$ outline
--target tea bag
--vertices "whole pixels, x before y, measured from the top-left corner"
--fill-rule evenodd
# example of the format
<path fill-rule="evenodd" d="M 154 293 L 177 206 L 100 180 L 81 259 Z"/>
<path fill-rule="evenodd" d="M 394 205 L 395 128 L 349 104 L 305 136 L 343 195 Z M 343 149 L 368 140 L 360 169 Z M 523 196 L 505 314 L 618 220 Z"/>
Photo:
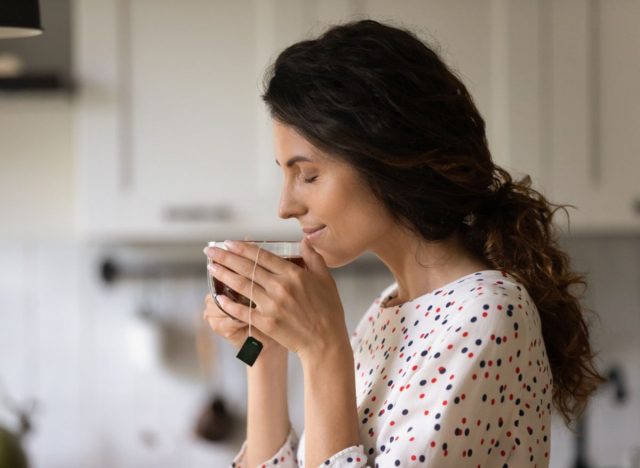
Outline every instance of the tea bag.
<path fill-rule="evenodd" d="M 236 357 L 250 366 L 254 364 L 263 347 L 262 343 L 251 335 L 252 327 L 252 311 L 253 313 L 252 304 L 253 287 L 255 276 L 255 272 L 257 265 L 259 255 L 262 245 L 259 245 L 254 264 L 251 281 L 249 304 L 249 332 L 246 340 Z"/>

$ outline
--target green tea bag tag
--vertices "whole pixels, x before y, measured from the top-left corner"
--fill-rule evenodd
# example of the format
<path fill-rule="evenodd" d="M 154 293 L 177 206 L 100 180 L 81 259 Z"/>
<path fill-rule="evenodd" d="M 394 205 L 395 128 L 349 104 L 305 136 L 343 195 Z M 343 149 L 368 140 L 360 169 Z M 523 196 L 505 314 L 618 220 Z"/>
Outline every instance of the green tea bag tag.
<path fill-rule="evenodd" d="M 236 357 L 246 363 L 247 365 L 252 366 L 263 348 L 263 344 L 252 336 L 248 336 L 242 347 L 238 353 Z"/>

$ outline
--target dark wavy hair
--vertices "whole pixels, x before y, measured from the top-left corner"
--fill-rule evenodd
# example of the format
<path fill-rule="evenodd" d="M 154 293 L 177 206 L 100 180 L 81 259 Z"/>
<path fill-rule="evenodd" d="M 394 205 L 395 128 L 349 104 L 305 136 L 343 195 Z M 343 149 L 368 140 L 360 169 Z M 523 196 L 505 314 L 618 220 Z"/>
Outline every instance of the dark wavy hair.
<path fill-rule="evenodd" d="M 554 404 L 568 423 L 583 410 L 589 396 L 603 379 L 595 369 L 588 329 L 575 285 L 586 287 L 586 278 L 570 270 L 570 257 L 560 249 L 552 219 L 557 210 L 572 205 L 554 205 L 531 186 L 530 176 L 515 182 L 507 171 L 493 163 L 486 138 L 485 124 L 464 84 L 429 47 L 409 31 L 370 20 L 362 20 L 332 27 L 316 39 L 298 42 L 282 51 L 266 74 L 263 98 L 273 118 L 294 128 L 318 148 L 351 164 L 396 220 L 429 241 L 441 240 L 460 232 L 467 248 L 497 269 L 507 271 L 525 286 L 540 312 L 543 335 L 552 372 Z"/>

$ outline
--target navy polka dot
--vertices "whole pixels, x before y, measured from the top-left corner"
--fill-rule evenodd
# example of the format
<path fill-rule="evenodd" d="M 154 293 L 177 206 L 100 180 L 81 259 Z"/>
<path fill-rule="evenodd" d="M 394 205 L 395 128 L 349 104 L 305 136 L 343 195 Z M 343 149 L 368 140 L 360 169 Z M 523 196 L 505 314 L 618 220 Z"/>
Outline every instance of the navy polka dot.
<path fill-rule="evenodd" d="M 345 448 L 325 461 L 325 466 L 383 467 L 441 463 L 453 466 L 504 466 L 507 458 L 510 466 L 549 466 L 551 397 L 553 393 L 549 363 L 541 333 L 540 318 L 536 307 L 524 288 L 508 272 L 486 270 L 461 277 L 437 290 L 396 306 L 385 307 L 381 299 L 393 292 L 394 285 L 386 289 L 364 314 L 351 336 L 360 434 L 359 445 Z M 304 458 L 304 432 L 299 442 L 292 428 L 287 440 L 274 457 L 262 464 L 268 467 L 300 467 Z M 241 451 L 233 461 L 233 467 L 246 468 L 245 452 Z M 339 414 L 336 423 L 341 423 Z"/>

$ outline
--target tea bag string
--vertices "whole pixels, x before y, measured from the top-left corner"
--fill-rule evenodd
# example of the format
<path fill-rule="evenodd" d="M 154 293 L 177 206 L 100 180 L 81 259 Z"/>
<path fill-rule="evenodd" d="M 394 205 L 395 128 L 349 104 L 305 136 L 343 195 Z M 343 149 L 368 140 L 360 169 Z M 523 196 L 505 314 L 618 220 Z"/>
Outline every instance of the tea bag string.
<path fill-rule="evenodd" d="M 253 295 L 253 288 L 255 277 L 255 273 L 258 261 L 260 251 L 263 244 L 267 241 L 263 241 L 258 247 L 258 251 L 257 251 L 253 269 L 252 274 L 250 291 L 249 306 L 249 327 L 248 336 L 252 336 L 252 305 L 253 303 L 252 299 Z"/>

